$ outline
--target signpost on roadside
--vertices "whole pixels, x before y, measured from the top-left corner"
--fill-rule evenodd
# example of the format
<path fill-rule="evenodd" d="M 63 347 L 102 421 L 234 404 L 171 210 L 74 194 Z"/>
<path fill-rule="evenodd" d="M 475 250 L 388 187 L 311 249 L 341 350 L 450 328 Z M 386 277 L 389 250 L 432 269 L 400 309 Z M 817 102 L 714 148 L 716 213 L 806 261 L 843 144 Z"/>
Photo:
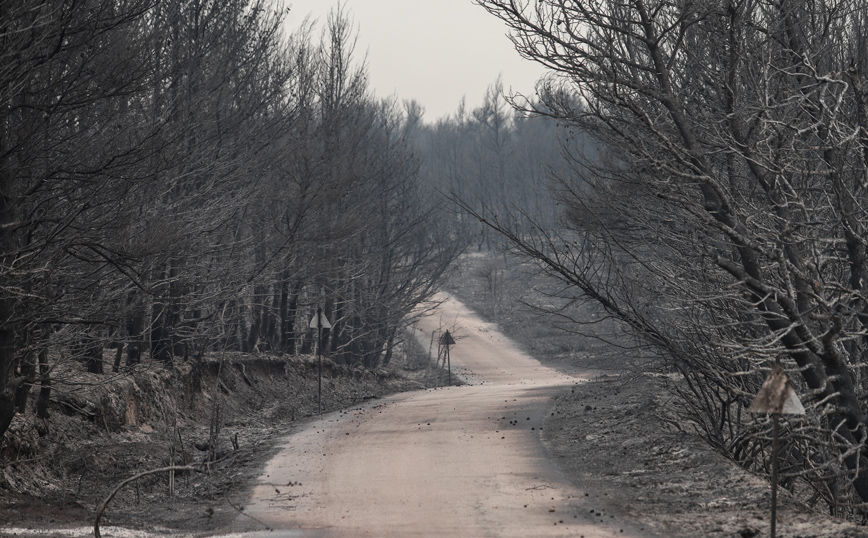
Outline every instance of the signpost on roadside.
<path fill-rule="evenodd" d="M 805 415 L 805 410 L 787 377 L 781 364 L 777 362 L 761 387 L 747 411 L 751 413 L 762 414 L 771 414 L 773 421 L 772 476 L 771 513 L 771 538 L 775 538 L 776 528 L 776 511 L 778 475 L 779 416 L 783 414 L 792 415 Z"/>
<path fill-rule="evenodd" d="M 449 346 L 453 345 L 456 343 L 454 339 L 448 330 L 440 337 L 439 344 L 445 348 L 444 354 L 445 352 L 444 361 L 447 365 L 448 377 L 448 383 L 451 387 L 451 363 L 449 350 Z"/>
<path fill-rule="evenodd" d="M 318 362 L 318 414 L 321 415 L 321 399 L 322 377 L 322 328 L 330 329 L 332 326 L 327 318 L 323 313 L 321 308 L 317 308 L 317 312 L 310 322 L 310 328 L 317 329 L 317 340 L 316 351 Z"/>

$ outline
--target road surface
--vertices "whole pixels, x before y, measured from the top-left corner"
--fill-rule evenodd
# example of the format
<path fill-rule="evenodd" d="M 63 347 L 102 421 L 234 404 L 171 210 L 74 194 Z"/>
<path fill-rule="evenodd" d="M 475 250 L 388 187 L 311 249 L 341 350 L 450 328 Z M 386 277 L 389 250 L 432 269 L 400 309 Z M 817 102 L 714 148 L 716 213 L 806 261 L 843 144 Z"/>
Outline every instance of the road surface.
<path fill-rule="evenodd" d="M 453 298 L 446 298 L 439 312 L 418 324 L 419 340 L 429 343 L 432 332 L 444 326 L 454 332 L 457 342 L 451 353 L 453 372 L 458 372 L 468 384 L 403 394 L 371 402 L 353 410 L 329 414 L 284 439 L 284 448 L 268 464 L 242 516 L 237 519 L 235 536 L 304 537 L 413 537 L 417 536 L 520 537 L 572 536 L 577 537 L 640 536 L 635 531 L 592 510 L 601 500 L 569 483 L 547 459 L 540 437 L 540 428 L 552 396 L 581 380 L 560 374 L 519 351 L 495 326 L 484 322 Z"/>

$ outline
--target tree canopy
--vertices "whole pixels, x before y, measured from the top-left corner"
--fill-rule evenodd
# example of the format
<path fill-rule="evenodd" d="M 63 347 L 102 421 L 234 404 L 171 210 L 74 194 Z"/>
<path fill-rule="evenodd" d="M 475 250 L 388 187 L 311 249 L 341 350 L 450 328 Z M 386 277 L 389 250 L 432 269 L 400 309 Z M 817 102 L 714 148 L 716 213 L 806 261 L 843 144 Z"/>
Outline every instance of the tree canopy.
<path fill-rule="evenodd" d="M 461 247 L 438 223 L 442 204 L 419 186 L 419 163 L 409 139 L 415 121 L 391 100 L 379 100 L 366 86 L 366 65 L 354 56 L 355 35 L 344 11 L 333 11 L 317 37 L 310 23 L 288 37 L 281 31 L 288 11 L 267 0 L 66 0 L 55 2 L 23 0 L 0 4 L 0 416 L 0 438 L 16 413 L 31 412 L 27 395 L 39 387 L 34 413 L 46 419 L 51 389 L 66 381 L 51 375 L 61 362 L 78 361 L 95 375 L 145 361 L 170 367 L 177 360 L 195 361 L 205 353 L 224 350 L 293 353 L 309 351 L 308 320 L 320 305 L 332 321 L 327 350 L 337 362 L 373 367 L 388 361 L 415 306 L 429 298 Z"/>
<path fill-rule="evenodd" d="M 563 208 L 560 228 L 527 232 L 494 208 L 467 208 L 508 239 L 513 249 L 538 262 L 543 269 L 567 284 L 564 301 L 592 300 L 621 322 L 644 351 L 656 354 L 683 375 L 682 388 L 695 425 L 722 453 L 762 469 L 766 422 L 749 421 L 744 409 L 774 363 L 781 362 L 797 383 L 810 415 L 802 422 L 790 422 L 786 453 L 788 484 L 837 510 L 844 503 L 860 513 L 868 500 L 868 472 L 865 364 L 868 334 L 866 175 L 868 171 L 867 7 L 863 1 L 645 1 L 478 0 L 481 5 L 509 25 L 513 41 L 522 55 L 548 67 L 551 73 L 537 86 L 538 99 L 517 103 L 529 110 L 583 130 L 599 141 L 600 151 L 591 157 L 572 151 L 572 167 L 555 178 L 555 193 Z"/>

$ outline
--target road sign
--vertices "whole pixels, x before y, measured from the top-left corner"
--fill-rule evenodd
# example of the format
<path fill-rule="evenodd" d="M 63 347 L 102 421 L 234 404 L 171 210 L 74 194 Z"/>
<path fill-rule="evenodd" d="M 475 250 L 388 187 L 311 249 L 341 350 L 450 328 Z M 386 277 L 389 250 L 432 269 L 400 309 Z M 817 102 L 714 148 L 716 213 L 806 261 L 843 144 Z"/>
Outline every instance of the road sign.
<path fill-rule="evenodd" d="M 797 415 L 805 415 L 805 410 L 780 364 L 776 363 L 752 402 L 747 411 L 751 413 L 759 413 Z"/>
<path fill-rule="evenodd" d="M 320 328 L 327 329 L 333 328 L 326 316 L 318 308 L 318 312 L 313 317 L 310 323 L 310 329 L 318 329 Z"/>
<path fill-rule="evenodd" d="M 449 331 L 448 330 L 441 336 L 440 340 L 440 344 L 446 346 L 453 345 L 456 343 Z"/>
<path fill-rule="evenodd" d="M 316 351 L 318 362 L 318 414 L 321 415 L 322 377 L 322 329 L 330 329 L 332 326 L 327 318 L 323 313 L 321 308 L 317 308 L 317 312 L 312 319 L 310 323 L 310 329 L 317 329 L 317 340 Z"/>
<path fill-rule="evenodd" d="M 805 410 L 780 363 L 776 363 L 747 410 L 749 413 L 771 414 L 773 422 L 772 477 L 770 538 L 775 538 L 777 517 L 776 513 L 778 478 L 779 417 L 783 414 L 798 415 L 805 415 Z"/>
<path fill-rule="evenodd" d="M 448 375 L 448 382 L 451 387 L 451 361 L 450 357 L 449 346 L 454 345 L 456 342 L 448 330 L 438 339 L 439 346 L 437 346 L 443 350 L 442 356 L 443 356 L 444 363 L 447 367 Z M 438 363 L 441 352 L 438 348 Z"/>

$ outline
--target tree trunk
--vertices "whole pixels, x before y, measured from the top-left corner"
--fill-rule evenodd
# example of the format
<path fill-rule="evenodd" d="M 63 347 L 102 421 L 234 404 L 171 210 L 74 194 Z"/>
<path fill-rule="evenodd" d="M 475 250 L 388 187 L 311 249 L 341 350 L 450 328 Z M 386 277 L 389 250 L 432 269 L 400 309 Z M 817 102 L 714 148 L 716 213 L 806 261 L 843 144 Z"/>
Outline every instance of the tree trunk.
<path fill-rule="evenodd" d="M 262 330 L 264 322 L 265 310 L 264 300 L 266 300 L 267 290 L 262 286 L 254 286 L 253 304 L 251 305 L 252 323 L 246 339 L 245 351 L 252 352 L 257 350 L 262 334 Z"/>
<path fill-rule="evenodd" d="M 332 328 L 323 330 L 323 344 L 322 344 L 324 356 L 331 356 L 337 349 L 337 332 L 337 320 L 335 316 L 335 300 L 331 297 L 326 300 L 323 311 L 324 315 L 331 322 Z"/>
<path fill-rule="evenodd" d="M 15 413 L 13 380 L 16 351 L 15 333 L 12 321 L 14 314 L 14 301 L 5 290 L 0 293 L 0 440 L 8 428 Z M 17 246 L 13 230 L 16 219 L 12 206 L 13 186 L 12 173 L 8 166 L 8 160 L 3 158 L 0 162 L 0 271 L 6 272 L 12 265 Z M 8 133 L 9 127 L 6 122 L 8 104 L 4 102 L 0 106 L 0 155 L 9 150 Z M 0 15 L 8 9 L 0 2 Z"/>
<path fill-rule="evenodd" d="M 313 347 L 316 337 L 315 331 L 312 331 L 313 335 L 309 337 L 307 335 L 302 338 L 301 349 L 300 347 L 299 353 L 303 355 L 307 355 L 313 353 Z M 315 315 L 315 310 L 310 316 Z M 305 319 L 310 319 L 309 317 Z"/>
<path fill-rule="evenodd" d="M 114 360 L 112 368 L 112 373 L 119 373 L 122 361 L 124 348 L 124 344 L 121 340 L 116 343 L 116 351 Z"/>
<path fill-rule="evenodd" d="M 383 360 L 382 362 L 383 366 L 388 366 L 390 362 L 393 355 L 393 351 L 395 339 L 397 333 L 397 329 L 391 329 L 389 335 L 386 345 L 386 348 Z"/>
<path fill-rule="evenodd" d="M 47 347 L 42 347 L 38 353 L 38 357 L 40 380 L 40 390 L 36 405 L 36 416 L 41 419 L 49 418 L 48 407 L 51 391 L 51 386 L 50 367 L 48 363 L 48 351 Z"/>
<path fill-rule="evenodd" d="M 166 304 L 155 304 L 154 307 L 155 314 L 153 320 L 153 327 L 151 331 L 151 359 L 168 365 L 172 363 L 173 353 L 173 348 L 170 335 L 172 324 L 171 315 L 171 307 Z"/>
<path fill-rule="evenodd" d="M 295 350 L 290 348 L 290 342 L 288 336 L 288 330 L 289 290 L 289 285 L 284 271 L 281 276 L 278 305 L 278 317 L 280 321 L 279 336 L 279 349 L 281 353 L 290 353 Z"/>
<path fill-rule="evenodd" d="M 82 347 L 85 358 L 86 369 L 89 373 L 102 374 L 104 373 L 103 355 L 103 349 L 102 342 L 97 339 L 89 339 L 82 342 Z"/>
<path fill-rule="evenodd" d="M 19 378 L 16 382 L 15 399 L 15 407 L 18 413 L 25 413 L 30 391 L 33 383 L 35 381 L 36 369 L 35 359 L 32 352 L 28 352 L 19 360 L 19 366 L 20 374 Z"/>
<path fill-rule="evenodd" d="M 139 302 L 136 294 L 130 293 L 127 298 L 127 302 L 128 314 L 125 321 L 125 327 L 128 340 L 126 366 L 131 367 L 141 362 L 141 353 L 143 348 L 144 328 L 144 315 L 143 307 Z"/>
<path fill-rule="evenodd" d="M 299 296 L 303 287 L 302 281 L 298 281 L 292 286 L 291 293 L 288 298 L 285 310 L 281 314 L 282 345 L 284 353 L 296 354 L 297 350 L 297 336 L 295 328 L 296 316 L 297 316 Z"/>
<path fill-rule="evenodd" d="M 265 313 L 264 330 L 264 339 L 269 351 L 280 352 L 281 346 L 279 328 L 280 320 L 279 313 L 281 298 L 281 286 L 275 284 L 272 288 L 272 292 L 270 295 L 270 303 L 266 309 Z"/>

